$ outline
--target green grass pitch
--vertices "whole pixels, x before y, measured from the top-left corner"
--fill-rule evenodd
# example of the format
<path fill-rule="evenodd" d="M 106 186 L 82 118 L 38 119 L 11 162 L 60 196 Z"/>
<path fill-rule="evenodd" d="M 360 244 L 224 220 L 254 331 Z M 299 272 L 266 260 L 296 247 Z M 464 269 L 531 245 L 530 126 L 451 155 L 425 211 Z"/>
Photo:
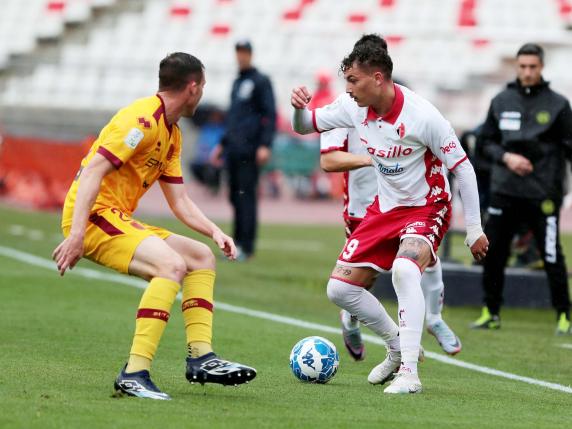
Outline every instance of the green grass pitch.
<path fill-rule="evenodd" d="M 182 316 L 175 306 L 153 366 L 154 381 L 174 398 L 171 402 L 111 398 L 113 380 L 127 356 L 134 327 L 134 315 L 142 291 L 127 285 L 86 278 L 72 272 L 61 278 L 55 272 L 0 255 L 0 428 L 344 428 L 389 427 L 418 428 L 543 428 L 566 427 L 572 419 L 572 394 L 456 367 L 429 358 L 419 369 L 425 392 L 416 396 L 386 396 L 382 387 L 368 385 L 366 378 L 371 368 L 384 358 L 384 347 L 368 343 L 366 361 L 355 363 L 348 357 L 339 336 L 220 310 L 215 312 L 214 345 L 219 355 L 255 366 L 259 376 L 249 385 L 233 387 L 190 385 L 184 378 L 185 349 Z M 215 297 L 217 301 L 334 327 L 338 327 L 338 311 L 325 297 L 325 283 L 343 240 L 342 227 L 262 226 L 260 233 L 260 251 L 255 260 L 245 264 L 219 262 Z M 456 359 L 565 386 L 572 384 L 572 342 L 572 338 L 553 337 L 554 316 L 551 310 L 506 310 L 503 314 L 503 329 L 497 332 L 473 332 L 466 327 L 479 313 L 476 308 L 445 308 L 444 317 L 462 338 L 464 349 Z M 0 207 L 0 245 L 47 258 L 57 243 L 59 215 L 41 214 Z M 291 347 L 301 338 L 311 335 L 325 336 L 337 345 L 341 359 L 339 372 L 328 385 L 301 384 L 291 374 L 287 363 Z M 183 234 L 186 230 L 174 220 L 145 219 Z M 427 350 L 441 353 L 433 338 L 425 334 L 422 343 Z M 84 260 L 79 266 L 99 270 L 105 270 Z M 395 303 L 386 302 L 390 315 L 396 312 Z M 567 255 L 571 249 L 569 236 L 565 243 Z"/>

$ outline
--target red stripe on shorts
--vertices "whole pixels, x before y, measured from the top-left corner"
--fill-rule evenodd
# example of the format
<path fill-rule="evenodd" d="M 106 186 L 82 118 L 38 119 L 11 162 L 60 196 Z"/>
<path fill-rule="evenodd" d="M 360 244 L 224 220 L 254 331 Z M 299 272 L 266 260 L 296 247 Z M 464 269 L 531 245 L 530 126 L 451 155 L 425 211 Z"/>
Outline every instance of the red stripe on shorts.
<path fill-rule="evenodd" d="M 169 312 L 162 310 L 158 309 L 144 308 L 139 308 L 137 314 L 137 319 L 142 318 L 153 318 L 162 320 L 166 322 L 169 320 L 170 314 Z"/>
<path fill-rule="evenodd" d="M 363 284 L 346 279 L 341 277 L 335 276 L 330 276 L 330 278 L 341 281 L 342 282 L 353 285 L 358 287 L 367 288 L 367 286 Z"/>
<path fill-rule="evenodd" d="M 191 298 L 187 300 L 185 300 L 182 304 L 182 311 L 185 311 L 192 308 L 200 307 L 212 312 L 213 310 L 213 304 L 207 300 L 200 298 Z"/>
<path fill-rule="evenodd" d="M 120 230 L 103 217 L 97 214 L 98 213 L 94 213 L 89 217 L 89 221 L 98 227 L 108 235 L 111 236 L 115 236 L 124 234 L 124 232 Z"/>

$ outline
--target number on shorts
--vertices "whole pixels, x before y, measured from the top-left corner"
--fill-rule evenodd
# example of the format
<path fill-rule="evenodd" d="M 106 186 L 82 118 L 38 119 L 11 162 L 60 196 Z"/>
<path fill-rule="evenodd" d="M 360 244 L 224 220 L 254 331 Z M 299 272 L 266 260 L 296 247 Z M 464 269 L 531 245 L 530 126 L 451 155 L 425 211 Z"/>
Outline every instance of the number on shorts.
<path fill-rule="evenodd" d="M 342 255 L 344 259 L 350 259 L 357 248 L 359 244 L 359 240 L 355 239 L 353 239 L 348 242 Z"/>

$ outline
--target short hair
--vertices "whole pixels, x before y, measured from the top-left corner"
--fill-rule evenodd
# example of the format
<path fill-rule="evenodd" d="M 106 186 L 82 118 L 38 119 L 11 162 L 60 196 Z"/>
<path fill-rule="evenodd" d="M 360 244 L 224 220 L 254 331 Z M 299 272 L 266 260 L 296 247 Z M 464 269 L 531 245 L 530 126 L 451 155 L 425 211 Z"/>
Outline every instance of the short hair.
<path fill-rule="evenodd" d="M 522 55 L 534 55 L 538 57 L 541 63 L 544 63 L 544 52 L 543 48 L 539 45 L 535 43 L 527 43 L 523 45 L 522 45 L 518 51 L 516 56 L 518 57 Z"/>
<path fill-rule="evenodd" d="M 354 48 L 350 54 L 343 59 L 340 68 L 341 72 L 345 72 L 349 69 L 352 68 L 355 62 L 360 67 L 370 71 L 373 69 L 380 70 L 386 79 L 392 79 L 393 63 L 386 49 L 383 48 L 382 45 L 368 41 L 354 47 Z"/>
<path fill-rule="evenodd" d="M 181 52 L 176 52 L 168 55 L 160 62 L 159 71 L 159 91 L 181 91 L 190 81 L 201 82 L 204 74 L 204 67 L 201 61 L 197 58 L 189 54 Z"/>
<path fill-rule="evenodd" d="M 378 34 L 374 33 L 364 34 L 354 45 L 354 49 L 359 46 L 367 44 L 372 44 L 378 46 L 387 51 L 388 49 L 387 43 L 385 39 Z"/>

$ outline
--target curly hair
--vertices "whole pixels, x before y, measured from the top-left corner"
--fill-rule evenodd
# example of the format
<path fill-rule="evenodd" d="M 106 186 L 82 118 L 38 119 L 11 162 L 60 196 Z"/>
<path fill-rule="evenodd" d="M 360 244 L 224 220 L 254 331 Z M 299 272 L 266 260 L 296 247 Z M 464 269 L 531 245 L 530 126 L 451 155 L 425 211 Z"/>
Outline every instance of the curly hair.
<path fill-rule="evenodd" d="M 386 79 L 392 79 L 393 63 L 386 49 L 383 48 L 383 43 L 373 42 L 373 38 L 366 34 L 361 40 L 367 37 L 362 43 L 359 40 L 350 54 L 343 59 L 339 70 L 343 73 L 354 66 L 354 63 L 361 68 L 370 71 L 376 70 L 382 72 Z"/>
<path fill-rule="evenodd" d="M 372 33 L 368 34 L 363 34 L 361 38 L 354 44 L 354 49 L 359 46 L 372 43 L 371 44 L 375 46 L 379 46 L 384 50 L 388 51 L 388 46 L 386 41 L 383 37 L 376 33 Z"/>

